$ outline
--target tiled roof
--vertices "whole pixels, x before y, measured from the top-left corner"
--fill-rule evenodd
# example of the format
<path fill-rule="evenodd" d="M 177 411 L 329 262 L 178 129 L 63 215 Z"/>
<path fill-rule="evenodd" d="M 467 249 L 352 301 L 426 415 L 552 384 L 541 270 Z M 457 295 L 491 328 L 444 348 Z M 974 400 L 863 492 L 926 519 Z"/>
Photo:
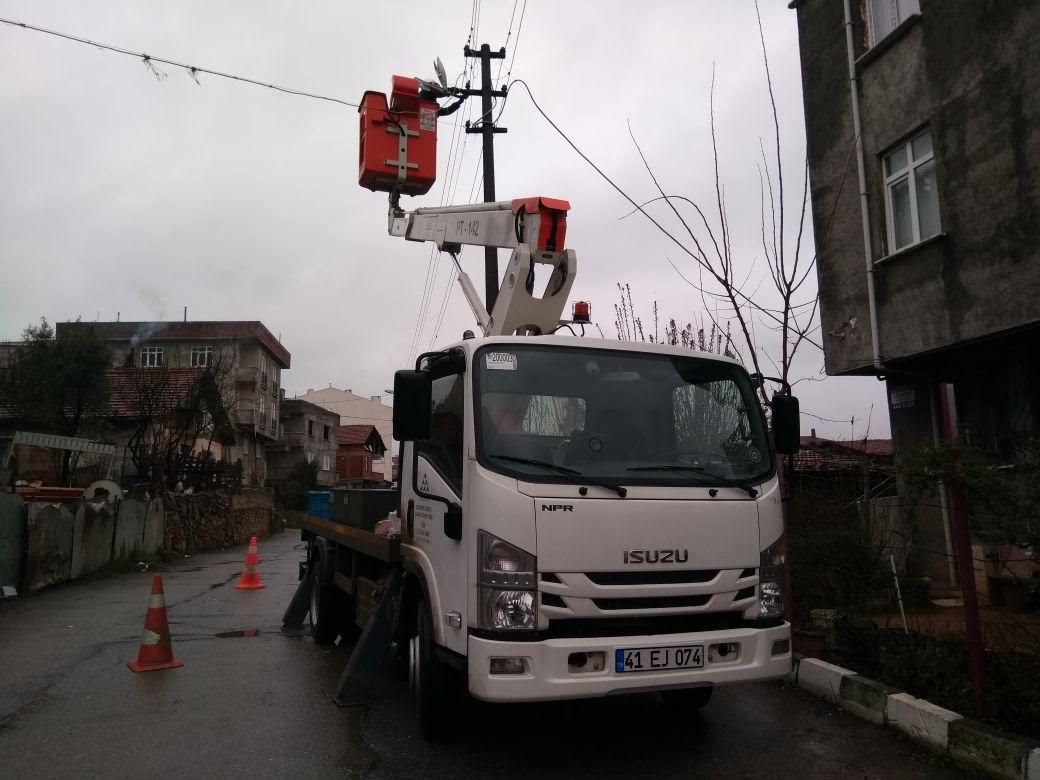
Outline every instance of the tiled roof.
<path fill-rule="evenodd" d="M 187 402 L 205 369 L 198 367 L 170 367 L 164 368 L 119 367 L 108 369 L 109 397 L 107 417 L 135 417 L 147 412 L 153 415 L 166 413 Z"/>
<path fill-rule="evenodd" d="M 835 441 L 814 436 L 801 436 L 801 449 L 794 456 L 795 471 L 826 471 L 855 470 L 861 468 L 866 461 L 875 467 L 889 467 L 892 463 L 892 440 Z"/>
<path fill-rule="evenodd" d="M 108 404 L 103 416 L 113 418 L 139 417 L 146 413 L 152 416 L 165 414 L 187 401 L 204 369 L 197 367 L 171 367 L 158 369 L 138 367 L 115 367 L 106 370 L 109 387 Z M 13 420 L 14 414 L 0 402 L 0 418 Z"/>
<path fill-rule="evenodd" d="M 110 341 L 131 341 L 135 336 L 148 343 L 170 341 L 245 340 L 254 340 L 264 345 L 271 353 L 282 368 L 289 368 L 291 356 L 288 351 L 260 321 L 170 321 L 166 322 L 77 322 L 57 323 L 55 327 L 57 338 L 66 330 L 77 327 L 97 329 Z"/>
<path fill-rule="evenodd" d="M 386 450 L 386 446 L 383 442 L 383 438 L 373 425 L 340 425 L 336 430 L 336 443 L 346 447 L 367 444 L 374 434 L 375 440 L 372 444 L 378 444 Z"/>

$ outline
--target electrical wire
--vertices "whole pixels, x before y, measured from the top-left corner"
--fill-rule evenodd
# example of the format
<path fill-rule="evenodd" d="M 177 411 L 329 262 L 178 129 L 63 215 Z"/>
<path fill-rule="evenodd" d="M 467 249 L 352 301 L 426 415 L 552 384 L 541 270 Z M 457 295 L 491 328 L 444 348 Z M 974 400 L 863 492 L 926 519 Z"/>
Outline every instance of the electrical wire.
<path fill-rule="evenodd" d="M 439 258 L 436 246 L 431 246 L 424 283 L 423 291 L 417 313 L 413 336 L 408 352 L 408 362 L 411 362 L 417 350 L 433 290 Z M 462 125 L 457 123 L 453 132 L 446 167 L 448 171 L 448 175 L 442 182 L 440 205 L 444 205 L 455 157 L 459 132 Z M 465 68 L 456 79 L 456 86 L 465 74 Z"/>
<path fill-rule="evenodd" d="M 461 266 L 457 257 L 452 257 L 455 262 L 455 267 L 450 275 L 444 298 L 441 305 L 433 335 L 429 344 L 428 349 L 432 350 L 439 335 L 440 330 L 451 295 L 455 288 L 455 284 L 461 271 Z M 475 194 L 478 175 L 481 169 L 482 155 L 482 151 L 478 156 L 468 203 L 473 201 Z"/>
<path fill-rule="evenodd" d="M 112 45 L 93 41 L 72 35 L 0 17 L 0 23 L 53 36 L 139 59 L 151 67 L 151 63 L 160 63 L 167 66 L 183 69 L 196 81 L 199 74 L 205 74 L 263 87 L 288 94 L 337 103 L 358 109 L 359 104 L 339 98 L 318 94 L 265 82 L 247 77 L 183 63 L 141 52 L 136 52 Z"/>

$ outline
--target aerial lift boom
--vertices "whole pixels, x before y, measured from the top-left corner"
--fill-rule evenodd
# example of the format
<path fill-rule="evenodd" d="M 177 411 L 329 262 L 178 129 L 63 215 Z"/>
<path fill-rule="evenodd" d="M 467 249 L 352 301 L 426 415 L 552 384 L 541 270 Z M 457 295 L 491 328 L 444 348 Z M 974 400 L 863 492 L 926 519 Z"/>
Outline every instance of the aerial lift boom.
<path fill-rule="evenodd" d="M 477 204 L 419 208 L 409 213 L 401 209 L 392 201 L 388 221 L 389 234 L 413 241 L 429 241 L 451 255 L 458 268 L 459 284 L 484 335 L 536 335 L 550 333 L 559 327 L 576 271 L 576 252 L 564 248 L 568 202 L 543 196 L 523 199 Z M 513 249 L 494 308 L 488 313 L 468 275 L 459 264 L 458 255 L 464 245 Z M 537 265 L 550 266 L 550 276 L 542 294 L 536 295 L 535 278 Z"/>

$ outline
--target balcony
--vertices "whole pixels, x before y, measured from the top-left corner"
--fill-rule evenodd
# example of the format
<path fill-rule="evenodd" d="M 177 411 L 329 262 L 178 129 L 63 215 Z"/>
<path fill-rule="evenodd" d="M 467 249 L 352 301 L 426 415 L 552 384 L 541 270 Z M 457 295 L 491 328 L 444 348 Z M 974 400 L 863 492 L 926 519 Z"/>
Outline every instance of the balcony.
<path fill-rule="evenodd" d="M 262 371 L 255 367 L 245 367 L 239 366 L 236 370 L 235 379 L 238 384 L 249 385 L 255 386 L 260 383 Z"/>

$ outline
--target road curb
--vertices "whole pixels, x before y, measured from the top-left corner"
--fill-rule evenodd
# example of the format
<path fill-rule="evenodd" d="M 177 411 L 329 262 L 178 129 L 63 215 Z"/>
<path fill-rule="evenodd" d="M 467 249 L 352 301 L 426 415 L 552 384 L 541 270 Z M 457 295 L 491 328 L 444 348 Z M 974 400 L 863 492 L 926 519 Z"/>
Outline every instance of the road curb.
<path fill-rule="evenodd" d="M 851 670 L 814 658 L 797 659 L 789 680 L 813 695 L 835 704 L 857 716 L 879 725 L 888 725 L 931 749 L 946 752 L 956 763 L 970 770 L 1003 780 L 1040 780 L 1040 743 L 1000 731 L 902 691 L 864 677 Z"/>

